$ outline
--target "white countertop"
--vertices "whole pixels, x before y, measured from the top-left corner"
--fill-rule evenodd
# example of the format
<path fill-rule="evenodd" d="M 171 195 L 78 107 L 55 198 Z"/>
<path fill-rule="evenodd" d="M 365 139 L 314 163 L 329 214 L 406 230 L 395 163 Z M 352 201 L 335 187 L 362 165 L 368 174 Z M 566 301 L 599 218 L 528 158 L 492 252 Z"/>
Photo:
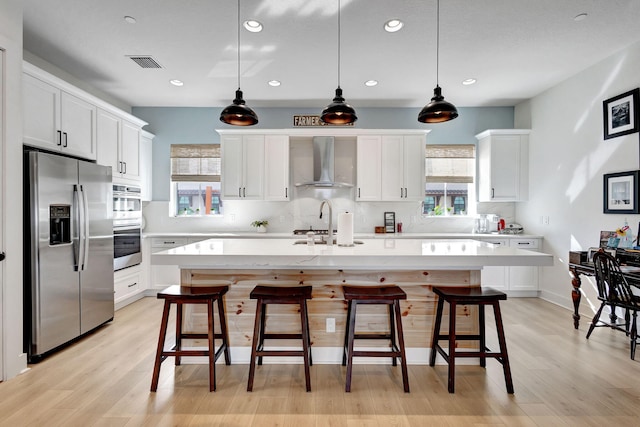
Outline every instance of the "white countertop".
<path fill-rule="evenodd" d="M 503 238 L 507 239 L 520 238 L 544 238 L 540 235 L 522 234 L 510 234 L 488 233 L 484 234 L 468 233 L 454 233 L 450 232 L 426 233 L 383 233 L 379 234 L 371 233 L 354 233 L 354 239 L 458 239 L 480 239 L 485 240 L 493 238 Z M 246 231 L 212 232 L 208 233 L 196 232 L 159 232 L 155 231 L 149 232 L 144 231 L 143 238 L 164 237 L 212 238 L 228 238 L 283 239 L 287 238 L 294 239 L 303 239 L 307 237 L 303 235 L 295 235 L 291 232 L 273 233 L 269 232 L 261 233 Z"/>
<path fill-rule="evenodd" d="M 382 270 L 433 269 L 445 270 L 454 269 L 480 269 L 484 266 L 553 266 L 553 255 L 508 247 L 500 247 L 487 243 L 469 239 L 428 239 L 392 238 L 361 239 L 363 244 L 347 247 L 319 245 L 309 246 L 302 244 L 295 245 L 293 239 L 281 239 L 249 238 L 235 239 L 215 238 L 151 254 L 151 263 L 155 265 L 177 265 L 183 268 L 195 268 L 288 269 L 292 268 Z"/>

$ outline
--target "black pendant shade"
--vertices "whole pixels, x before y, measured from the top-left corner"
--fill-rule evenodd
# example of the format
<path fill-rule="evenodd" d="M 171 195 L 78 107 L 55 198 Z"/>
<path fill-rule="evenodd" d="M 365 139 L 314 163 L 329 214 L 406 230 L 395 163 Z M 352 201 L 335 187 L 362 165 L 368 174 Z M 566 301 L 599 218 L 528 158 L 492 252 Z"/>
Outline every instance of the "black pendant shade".
<path fill-rule="evenodd" d="M 454 105 L 444 100 L 439 83 L 439 39 L 440 29 L 439 31 L 440 1 L 437 0 L 436 5 L 436 19 L 437 17 L 436 33 L 437 37 L 436 42 L 436 86 L 434 89 L 434 95 L 431 99 L 431 102 L 424 107 L 420 112 L 418 116 L 418 121 L 424 123 L 439 123 L 449 121 L 458 117 L 458 111 Z"/>
<path fill-rule="evenodd" d="M 232 104 L 228 106 L 221 112 L 220 121 L 231 125 L 240 126 L 250 126 L 258 123 L 258 118 L 255 112 L 250 107 L 246 106 L 243 97 L 243 92 L 239 89 L 238 89 Z"/>
<path fill-rule="evenodd" d="M 424 107 L 420 112 L 418 116 L 418 121 L 424 123 L 440 123 L 455 119 L 458 115 L 458 111 L 454 105 L 444 100 L 444 98 L 441 93 L 441 88 L 437 85 L 434 89 L 434 95 L 431 99 L 431 102 Z"/>
<path fill-rule="evenodd" d="M 332 103 L 327 106 L 322 112 L 321 116 L 321 120 L 326 123 L 333 124 L 347 124 L 355 122 L 357 118 L 354 108 L 350 105 L 346 103 L 342 95 L 342 90 L 338 85 Z"/>
<path fill-rule="evenodd" d="M 238 88 L 235 94 L 235 98 L 231 104 L 222 110 L 220 117 L 221 122 L 236 126 L 250 126 L 258 123 L 258 118 L 255 112 L 250 108 L 246 106 L 243 97 L 243 93 L 240 88 L 240 24 L 240 0 L 237 0 L 237 64 Z"/>

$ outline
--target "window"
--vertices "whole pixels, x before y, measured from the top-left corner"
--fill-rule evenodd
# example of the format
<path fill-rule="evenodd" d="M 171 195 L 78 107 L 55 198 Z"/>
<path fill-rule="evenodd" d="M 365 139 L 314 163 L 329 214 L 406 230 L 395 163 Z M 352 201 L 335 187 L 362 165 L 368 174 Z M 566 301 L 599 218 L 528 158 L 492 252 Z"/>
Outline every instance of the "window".
<path fill-rule="evenodd" d="M 475 172 L 475 145 L 426 145 L 426 178 L 425 197 L 423 205 L 423 213 L 430 215 L 466 215 L 476 213 L 468 211 L 476 207 L 468 202 L 475 199 L 475 188 L 474 184 Z"/>
<path fill-rule="evenodd" d="M 222 202 L 220 198 L 220 186 L 221 164 L 219 144 L 171 144 L 171 195 L 170 212 L 171 216 L 184 215 L 210 215 L 222 213 Z"/>

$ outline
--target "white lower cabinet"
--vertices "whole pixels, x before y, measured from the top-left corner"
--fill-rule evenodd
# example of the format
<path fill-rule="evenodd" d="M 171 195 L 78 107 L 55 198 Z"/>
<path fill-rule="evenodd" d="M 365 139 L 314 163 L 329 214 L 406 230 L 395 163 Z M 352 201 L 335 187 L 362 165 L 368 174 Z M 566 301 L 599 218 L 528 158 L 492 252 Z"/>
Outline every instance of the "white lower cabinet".
<path fill-rule="evenodd" d="M 160 291 L 171 285 L 176 285 L 180 284 L 180 271 L 178 265 L 152 265 L 149 261 L 149 288 L 153 291 Z M 199 238 L 198 237 L 179 237 L 154 237 L 150 239 L 150 250 L 146 252 L 149 254 L 201 241 L 207 239 L 204 237 Z"/>
<path fill-rule="evenodd" d="M 491 287 L 504 292 L 513 297 L 533 297 L 538 296 L 539 284 L 539 267 L 531 266 L 515 266 L 511 267 L 495 266 L 483 267 L 481 274 L 481 282 L 483 286 Z M 541 239 L 537 238 L 486 238 L 482 237 L 476 239 L 504 246 L 514 247 L 537 251 L 541 248 Z"/>
<path fill-rule="evenodd" d="M 115 309 L 117 310 L 143 297 L 143 294 L 145 287 L 142 281 L 142 274 L 140 266 L 135 266 L 114 272 L 114 297 Z"/>

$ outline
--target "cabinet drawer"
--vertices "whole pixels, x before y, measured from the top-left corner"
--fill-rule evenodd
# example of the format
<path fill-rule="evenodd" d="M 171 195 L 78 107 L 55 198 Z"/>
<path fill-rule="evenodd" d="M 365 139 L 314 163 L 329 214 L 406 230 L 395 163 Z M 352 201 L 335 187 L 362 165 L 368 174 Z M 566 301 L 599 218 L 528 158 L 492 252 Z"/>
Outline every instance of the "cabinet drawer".
<path fill-rule="evenodd" d="M 511 247 L 526 249 L 536 249 L 536 250 L 540 248 L 540 239 L 531 239 L 521 238 L 523 239 L 517 238 L 519 239 L 513 239 L 509 242 Z"/>
<path fill-rule="evenodd" d="M 137 292 L 142 289 L 140 278 L 141 279 L 139 272 L 134 274 L 126 276 L 127 277 L 117 278 L 114 282 L 114 297 L 115 301 L 119 301 L 122 298 Z"/>
<path fill-rule="evenodd" d="M 493 244 L 502 247 L 509 246 L 509 242 L 507 239 L 501 238 L 480 238 L 482 239 L 477 239 L 484 242 Z"/>
<path fill-rule="evenodd" d="M 181 246 L 188 244 L 188 238 L 168 238 L 152 238 L 151 243 L 151 248 L 164 249 L 168 249 Z"/>

